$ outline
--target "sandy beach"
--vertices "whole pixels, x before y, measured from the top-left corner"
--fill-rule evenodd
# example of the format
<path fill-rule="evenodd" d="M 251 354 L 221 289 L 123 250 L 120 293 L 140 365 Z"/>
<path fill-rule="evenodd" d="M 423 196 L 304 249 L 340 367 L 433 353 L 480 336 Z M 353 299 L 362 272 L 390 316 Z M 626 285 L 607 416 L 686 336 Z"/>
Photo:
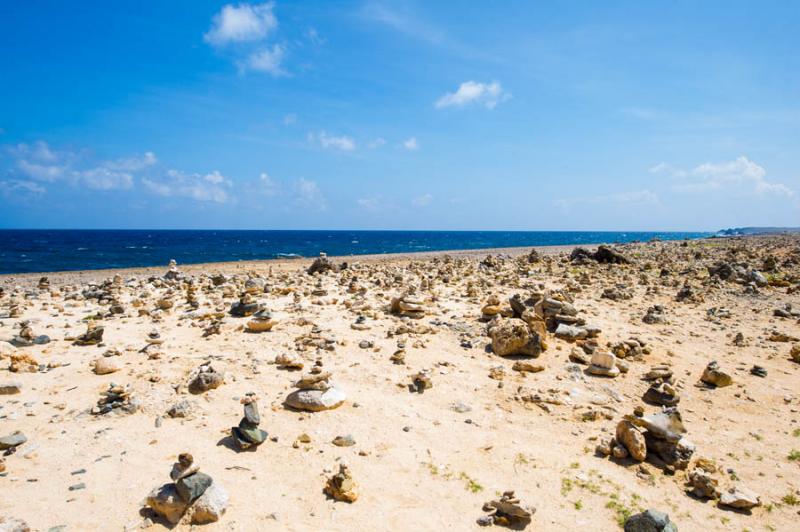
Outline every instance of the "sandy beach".
<path fill-rule="evenodd" d="M 0 276 L 0 438 L 22 433 L 2 454 L 0 517 L 20 519 L 34 530 L 185 530 L 478 530 L 483 525 L 503 526 L 502 511 L 482 509 L 512 489 L 520 517 L 532 530 L 618 530 L 628 517 L 652 508 L 666 513 L 680 530 L 792 530 L 797 528 L 800 494 L 800 236 L 775 236 L 629 244 L 574 253 L 572 246 L 461 251 L 206 264 Z M 187 503 L 173 524 L 147 497 L 156 488 L 172 482 L 169 472 L 181 453 L 191 453 L 196 466 L 227 494 L 211 522 L 200 524 L 199 502 Z M 264 441 L 243 450 L 231 429 L 239 424 L 250 392 L 256 395 Z M 287 405 L 287 397 L 298 389 L 323 394 L 335 389 L 342 399 L 315 412 Z M 347 503 L 324 489 L 346 462 L 357 499 Z"/>

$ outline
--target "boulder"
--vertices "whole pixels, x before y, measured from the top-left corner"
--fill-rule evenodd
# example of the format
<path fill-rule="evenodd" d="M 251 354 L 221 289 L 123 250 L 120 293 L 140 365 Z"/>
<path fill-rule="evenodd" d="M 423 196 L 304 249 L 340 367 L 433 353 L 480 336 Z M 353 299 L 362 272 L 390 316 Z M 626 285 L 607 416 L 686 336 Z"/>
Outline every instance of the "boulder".
<path fill-rule="evenodd" d="M 292 408 L 314 412 L 334 409 L 340 406 L 346 399 L 344 392 L 334 387 L 332 387 L 325 391 L 319 390 L 297 390 L 289 394 L 285 400 L 285 404 Z"/>
<path fill-rule="evenodd" d="M 533 331 L 529 325 L 523 320 L 515 318 L 498 319 L 490 326 L 488 332 L 492 342 L 492 351 L 499 356 L 522 355 L 526 355 L 536 357 L 544 350 L 543 340 L 539 334 Z"/>

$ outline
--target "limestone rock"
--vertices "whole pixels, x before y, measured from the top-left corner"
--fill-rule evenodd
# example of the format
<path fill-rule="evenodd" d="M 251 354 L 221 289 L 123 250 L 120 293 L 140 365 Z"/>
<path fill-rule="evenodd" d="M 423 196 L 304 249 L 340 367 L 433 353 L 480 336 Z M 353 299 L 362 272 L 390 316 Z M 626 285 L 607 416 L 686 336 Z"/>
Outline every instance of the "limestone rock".
<path fill-rule="evenodd" d="M 718 362 L 713 361 L 708 364 L 703 373 L 700 380 L 705 383 L 717 387 L 723 387 L 731 385 L 733 381 L 732 377 L 728 374 L 719 369 Z"/>
<path fill-rule="evenodd" d="M 96 359 L 92 362 L 93 372 L 98 375 L 104 375 L 113 373 L 120 370 L 120 366 L 110 358 L 101 357 Z"/>
<path fill-rule="evenodd" d="M 746 510 L 760 505 L 761 504 L 759 495 L 749 489 L 739 486 L 731 488 L 720 496 L 719 503 L 720 505 L 738 509 Z"/>
<path fill-rule="evenodd" d="M 328 479 L 324 491 L 330 497 L 338 501 L 352 503 L 356 501 L 358 497 L 358 485 L 351 475 L 349 468 L 345 463 L 341 463 L 339 467 L 339 472 Z"/>
<path fill-rule="evenodd" d="M 145 505 L 151 508 L 157 514 L 165 519 L 172 524 L 178 524 L 186 511 L 188 504 L 179 496 L 175 483 L 168 483 L 152 490 L 145 500 Z"/>
<path fill-rule="evenodd" d="M 191 523 L 199 525 L 217 522 L 226 511 L 229 500 L 229 494 L 219 482 L 214 481 L 194 503 L 191 509 Z"/>
<path fill-rule="evenodd" d="M 297 409 L 315 412 L 334 409 L 340 406 L 346 399 L 344 392 L 334 387 L 332 387 L 325 391 L 317 390 L 297 390 L 289 394 L 285 400 L 285 404 L 290 407 Z"/>
<path fill-rule="evenodd" d="M 535 332 L 531 328 L 525 321 L 515 318 L 499 319 L 490 326 L 488 333 L 492 340 L 492 351 L 499 356 L 522 355 L 526 355 L 536 357 L 544 350 L 543 339 Z"/>
<path fill-rule="evenodd" d="M 616 430 L 616 440 L 623 444 L 633 458 L 638 461 L 644 461 L 647 456 L 647 449 L 644 435 L 629 421 L 624 419 L 618 423 Z"/>

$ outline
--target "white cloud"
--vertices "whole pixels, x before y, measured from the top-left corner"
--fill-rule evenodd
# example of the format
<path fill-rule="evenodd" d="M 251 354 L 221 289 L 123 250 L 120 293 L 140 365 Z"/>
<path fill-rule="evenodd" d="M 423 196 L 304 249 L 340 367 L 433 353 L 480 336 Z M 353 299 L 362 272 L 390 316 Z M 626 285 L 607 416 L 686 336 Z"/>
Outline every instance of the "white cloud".
<path fill-rule="evenodd" d="M 656 193 L 646 189 L 645 190 L 590 196 L 568 198 L 556 200 L 555 204 L 566 211 L 576 205 L 601 205 L 605 204 L 630 206 L 633 205 L 654 205 L 659 204 L 659 199 Z"/>
<path fill-rule="evenodd" d="M 125 158 L 119 159 L 105 163 L 106 167 L 112 170 L 129 171 L 138 171 L 157 164 L 158 160 L 153 152 L 148 151 L 141 156 L 136 156 L 129 158 Z"/>
<path fill-rule="evenodd" d="M 288 113 L 290 114 L 286 114 L 283 118 L 283 124 L 286 126 L 292 125 L 296 123 L 298 118 L 296 114 L 292 113 Z"/>
<path fill-rule="evenodd" d="M 425 207 L 429 205 L 434 199 L 433 195 L 427 193 L 413 199 L 412 200 L 412 204 L 417 207 Z"/>
<path fill-rule="evenodd" d="M 32 162 L 25 159 L 21 159 L 17 161 L 17 168 L 26 176 L 37 180 L 51 183 L 56 181 L 64 175 L 65 167 L 58 165 L 49 165 Z"/>
<path fill-rule="evenodd" d="M 411 151 L 415 151 L 419 149 L 419 146 L 416 137 L 412 137 L 403 141 L 403 147 L 407 150 Z"/>
<path fill-rule="evenodd" d="M 285 53 L 285 49 L 282 45 L 274 44 L 271 49 L 263 49 L 252 53 L 243 61 L 239 62 L 239 66 L 241 70 L 251 70 L 265 72 L 277 77 L 278 76 L 286 75 L 286 71 L 281 66 Z"/>
<path fill-rule="evenodd" d="M 306 39 L 314 46 L 322 46 L 327 42 L 325 38 L 321 37 L 319 33 L 315 28 L 311 27 L 306 30 L 305 35 Z"/>
<path fill-rule="evenodd" d="M 11 179 L 11 180 L 0 181 L 0 191 L 5 196 L 9 196 L 20 192 L 39 195 L 45 193 L 46 189 L 41 185 L 32 181 Z"/>
<path fill-rule="evenodd" d="M 373 196 L 371 197 L 360 198 L 356 200 L 356 201 L 359 206 L 364 209 L 371 212 L 376 212 L 381 210 L 382 205 L 382 201 L 380 196 Z"/>
<path fill-rule="evenodd" d="M 270 32 L 277 28 L 278 22 L 273 12 L 274 1 L 260 4 L 253 4 L 241 3 L 237 5 L 227 4 L 212 19 L 212 25 L 209 31 L 204 35 L 204 39 L 209 43 L 215 46 L 223 46 L 230 43 L 237 43 L 259 41 L 267 37 Z"/>
<path fill-rule="evenodd" d="M 665 163 L 661 163 L 650 169 L 651 173 L 668 175 L 681 181 L 673 185 L 672 189 L 677 192 L 690 193 L 697 193 L 715 190 L 730 190 L 735 188 L 746 187 L 758 194 L 773 194 L 794 197 L 796 192 L 784 184 L 766 181 L 766 170 L 743 155 L 733 160 L 720 163 L 704 163 L 690 170 L 682 170 Z"/>
<path fill-rule="evenodd" d="M 343 135 L 344 136 L 337 136 L 329 135 L 323 130 L 316 138 L 313 134 L 309 134 L 309 139 L 313 141 L 317 139 L 322 147 L 327 149 L 328 148 L 336 149 L 344 151 L 352 151 L 356 149 L 356 143 L 351 137 Z"/>
<path fill-rule="evenodd" d="M 133 176 L 129 173 L 112 170 L 104 166 L 100 166 L 88 170 L 76 171 L 72 173 L 73 177 L 84 184 L 90 189 L 99 190 L 129 189 L 133 187 Z"/>
<path fill-rule="evenodd" d="M 495 81 L 487 84 L 473 81 L 467 81 L 462 83 L 454 93 L 446 93 L 435 102 L 435 108 L 456 107 L 461 107 L 471 104 L 482 104 L 489 109 L 494 109 L 498 104 L 511 98 L 511 94 L 503 90 L 501 84 Z"/>
<path fill-rule="evenodd" d="M 380 147 L 386 144 L 386 140 L 382 137 L 378 137 L 368 143 L 368 147 L 371 149 L 375 149 Z"/>
<path fill-rule="evenodd" d="M 216 170 L 206 175 L 194 174 L 187 174 L 181 171 L 172 169 L 167 172 L 166 177 L 159 180 L 144 178 L 142 182 L 146 189 L 152 193 L 166 197 L 185 197 L 200 202 L 229 203 L 232 199 L 227 189 L 232 186 L 232 182 Z"/>

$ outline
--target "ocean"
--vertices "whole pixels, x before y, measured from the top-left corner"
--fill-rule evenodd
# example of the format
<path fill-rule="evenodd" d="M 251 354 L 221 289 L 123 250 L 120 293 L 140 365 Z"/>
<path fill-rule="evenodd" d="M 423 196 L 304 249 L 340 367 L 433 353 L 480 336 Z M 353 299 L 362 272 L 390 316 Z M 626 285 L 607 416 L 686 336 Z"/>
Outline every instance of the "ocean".
<path fill-rule="evenodd" d="M 0 230 L 0 274 L 156 266 L 166 266 L 171 258 L 182 264 L 317 256 L 321 250 L 333 256 L 532 246 L 620 243 L 655 239 L 672 240 L 706 237 L 711 233 L 689 232 L 609 232 L 485 231 L 342 231 L 270 230 Z"/>

